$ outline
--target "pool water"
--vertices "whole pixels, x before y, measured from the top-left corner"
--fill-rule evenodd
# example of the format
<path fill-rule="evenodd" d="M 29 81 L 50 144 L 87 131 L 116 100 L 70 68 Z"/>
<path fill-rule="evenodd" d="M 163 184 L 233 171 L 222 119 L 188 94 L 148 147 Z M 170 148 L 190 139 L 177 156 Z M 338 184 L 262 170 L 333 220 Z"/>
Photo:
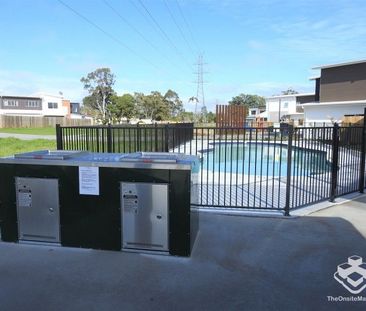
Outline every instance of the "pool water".
<path fill-rule="evenodd" d="M 221 143 L 213 145 L 209 150 L 202 151 L 203 157 L 201 169 L 217 173 L 229 173 L 250 175 L 273 176 L 287 176 L 287 159 L 288 153 L 287 146 L 278 144 L 258 143 L 235 143 L 231 144 Z M 292 176 L 299 176 L 319 174 L 324 173 L 330 170 L 330 164 L 326 158 L 326 152 L 322 151 L 299 149 L 294 146 L 292 154 Z"/>

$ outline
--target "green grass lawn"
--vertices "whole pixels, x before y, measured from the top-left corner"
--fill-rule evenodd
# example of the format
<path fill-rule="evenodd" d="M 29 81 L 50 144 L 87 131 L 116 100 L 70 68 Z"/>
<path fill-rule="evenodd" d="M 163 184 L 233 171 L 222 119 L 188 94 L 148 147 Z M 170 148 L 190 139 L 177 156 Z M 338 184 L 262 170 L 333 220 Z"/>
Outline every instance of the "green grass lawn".
<path fill-rule="evenodd" d="M 4 133 L 21 134 L 42 135 L 55 135 L 56 131 L 55 132 L 55 127 L 47 127 L 43 128 L 0 128 L 0 133 Z"/>
<path fill-rule="evenodd" d="M 56 141 L 50 140 L 39 139 L 33 140 L 22 140 L 14 138 L 0 138 L 0 157 L 14 155 L 12 154 L 31 151 L 45 149 L 56 149 Z"/>

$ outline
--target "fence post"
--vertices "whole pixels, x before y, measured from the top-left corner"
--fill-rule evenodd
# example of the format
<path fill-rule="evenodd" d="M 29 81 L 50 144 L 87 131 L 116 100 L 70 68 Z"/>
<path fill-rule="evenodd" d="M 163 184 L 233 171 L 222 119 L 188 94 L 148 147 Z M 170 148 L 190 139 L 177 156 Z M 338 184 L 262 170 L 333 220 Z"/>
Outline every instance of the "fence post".
<path fill-rule="evenodd" d="M 333 128 L 332 143 L 332 160 L 331 179 L 331 183 L 330 196 L 329 200 L 330 202 L 334 202 L 336 195 L 337 182 L 338 172 L 338 163 L 339 143 L 339 127 L 338 123 L 335 123 Z"/>
<path fill-rule="evenodd" d="M 165 130 L 165 135 L 164 150 L 165 152 L 169 152 L 169 135 L 168 130 L 169 132 L 169 126 L 168 124 L 164 126 Z"/>
<path fill-rule="evenodd" d="M 99 129 L 101 128 L 97 127 L 96 128 L 96 152 L 100 152 L 100 140 Z"/>
<path fill-rule="evenodd" d="M 156 121 L 154 127 L 155 131 L 155 152 L 158 152 L 158 129 Z"/>
<path fill-rule="evenodd" d="M 62 138 L 63 140 L 62 134 L 62 130 L 60 124 L 56 124 L 56 138 L 57 150 L 63 150 L 63 143 Z"/>
<path fill-rule="evenodd" d="M 361 139 L 362 139 L 361 146 L 361 156 L 360 171 L 359 190 L 360 193 L 364 193 L 365 183 L 365 167 L 366 147 L 366 108 L 364 108 L 364 116 L 362 132 Z"/>
<path fill-rule="evenodd" d="M 107 129 L 107 152 L 110 153 L 112 152 L 112 132 L 111 125 L 109 122 Z"/>
<path fill-rule="evenodd" d="M 288 133 L 287 162 L 287 172 L 286 187 L 286 191 L 285 212 L 285 216 L 290 216 L 289 209 L 290 211 L 290 201 L 291 183 L 291 179 L 292 159 L 292 154 L 293 134 L 293 125 L 288 124 Z"/>
<path fill-rule="evenodd" d="M 138 122 L 136 125 L 136 145 L 135 149 L 137 149 L 134 151 L 141 152 L 141 137 L 140 126 Z"/>

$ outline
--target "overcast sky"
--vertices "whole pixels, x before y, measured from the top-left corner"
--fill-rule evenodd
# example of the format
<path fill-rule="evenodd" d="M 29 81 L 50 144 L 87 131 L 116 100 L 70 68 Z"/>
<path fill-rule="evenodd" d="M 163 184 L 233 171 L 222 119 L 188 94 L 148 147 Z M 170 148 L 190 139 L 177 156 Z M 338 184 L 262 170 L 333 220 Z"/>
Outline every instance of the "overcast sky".
<path fill-rule="evenodd" d="M 157 90 L 163 93 L 169 88 L 178 92 L 187 110 L 192 110 L 192 104 L 188 104 L 189 97 L 196 95 L 195 73 L 198 54 L 202 53 L 205 64 L 204 87 L 206 105 L 212 111 L 216 103 L 223 104 L 239 93 L 250 93 L 266 96 L 277 94 L 290 87 L 302 92 L 313 92 L 314 86 L 309 77 L 319 74 L 311 68 L 317 65 L 362 59 L 366 59 L 366 0 L 294 0 L 290 1 L 262 0 L 251 1 L 241 0 L 70 0 L 0 0 L 0 7 L 0 95 L 28 95 L 40 91 L 56 94 L 60 91 L 70 100 L 80 100 L 86 95 L 79 78 L 99 67 L 110 67 L 117 77 L 115 89 L 119 94 Z"/>

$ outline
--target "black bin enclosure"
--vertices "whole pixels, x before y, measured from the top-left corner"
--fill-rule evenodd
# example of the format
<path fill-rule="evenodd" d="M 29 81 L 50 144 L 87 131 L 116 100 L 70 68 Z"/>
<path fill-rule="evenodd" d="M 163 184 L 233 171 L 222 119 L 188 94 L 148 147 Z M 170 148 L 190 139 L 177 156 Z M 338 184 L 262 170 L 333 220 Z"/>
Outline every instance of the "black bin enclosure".
<path fill-rule="evenodd" d="M 10 242 L 52 243 L 64 246 L 111 250 L 121 250 L 159 252 L 180 256 L 190 256 L 198 230 L 198 213 L 190 210 L 191 201 L 195 199 L 194 185 L 199 171 L 199 162 L 196 156 L 167 153 L 141 153 L 127 154 L 95 153 L 71 151 L 36 151 L 0 159 L 0 205 L 1 237 L 3 241 Z"/>

